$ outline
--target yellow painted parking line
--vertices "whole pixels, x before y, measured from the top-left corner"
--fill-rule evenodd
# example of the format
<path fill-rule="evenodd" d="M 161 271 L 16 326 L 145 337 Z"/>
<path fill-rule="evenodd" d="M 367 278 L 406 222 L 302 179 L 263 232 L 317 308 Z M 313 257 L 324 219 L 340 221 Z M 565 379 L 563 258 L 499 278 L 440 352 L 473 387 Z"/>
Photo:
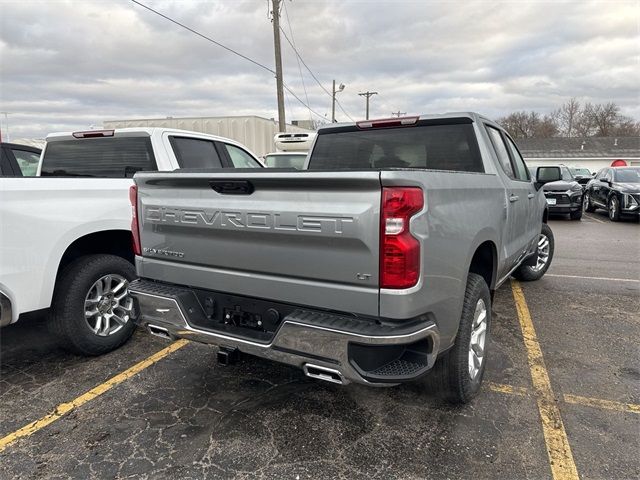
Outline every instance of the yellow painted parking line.
<path fill-rule="evenodd" d="M 640 413 L 640 405 L 636 404 L 617 402 L 613 401 L 567 394 L 563 395 L 565 403 L 569 403 L 593 407 L 601 409 L 613 410 L 623 412 Z"/>
<path fill-rule="evenodd" d="M 512 279 L 511 284 L 514 299 L 526 349 L 533 386 L 537 402 L 552 473 L 554 480 L 562 480 L 579 479 L 577 470 L 560 413 L 552 390 L 550 381 L 536 333 L 522 289 L 518 281 Z"/>
<path fill-rule="evenodd" d="M 147 368 L 173 352 L 185 346 L 188 342 L 187 340 L 179 340 L 174 342 L 170 345 L 124 371 L 116 375 L 105 382 L 88 391 L 70 402 L 61 404 L 56 407 L 54 411 L 43 417 L 26 425 L 18 430 L 0 439 L 0 453 L 18 439 L 29 436 L 59 419 L 76 408 L 96 398 L 121 383 Z"/>
<path fill-rule="evenodd" d="M 528 395 L 528 389 L 522 387 L 518 387 L 506 384 L 502 384 L 493 382 L 487 382 L 487 386 L 490 390 L 495 392 L 513 395 L 524 396 Z"/>

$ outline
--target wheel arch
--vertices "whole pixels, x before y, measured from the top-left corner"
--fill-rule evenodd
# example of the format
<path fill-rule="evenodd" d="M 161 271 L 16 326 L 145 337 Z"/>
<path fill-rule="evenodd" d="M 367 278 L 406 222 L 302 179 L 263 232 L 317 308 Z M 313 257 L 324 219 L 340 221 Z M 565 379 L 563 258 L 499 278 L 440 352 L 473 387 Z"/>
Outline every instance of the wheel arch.
<path fill-rule="evenodd" d="M 132 248 L 132 235 L 130 230 L 113 229 L 111 230 L 105 230 L 88 233 L 75 239 L 65 250 L 59 262 L 56 274 L 56 282 L 61 273 L 70 263 L 84 255 L 95 254 L 112 254 L 123 258 L 133 264 L 134 262 L 134 256 Z"/>
<path fill-rule="evenodd" d="M 495 288 L 495 284 L 497 280 L 498 260 L 498 253 L 496 243 L 492 240 L 484 240 L 476 246 L 470 261 L 468 273 L 474 273 L 483 277 L 490 291 L 493 292 Z"/>

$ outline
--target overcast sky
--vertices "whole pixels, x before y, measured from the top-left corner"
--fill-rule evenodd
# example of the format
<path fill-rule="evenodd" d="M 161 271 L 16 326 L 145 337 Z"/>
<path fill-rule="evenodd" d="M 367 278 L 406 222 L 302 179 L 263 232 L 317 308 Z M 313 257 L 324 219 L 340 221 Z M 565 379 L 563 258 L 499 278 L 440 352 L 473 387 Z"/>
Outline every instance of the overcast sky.
<path fill-rule="evenodd" d="M 623 113 L 640 119 L 640 1 L 564 2 L 478 2 L 285 0 L 287 9 L 282 11 L 282 26 L 320 82 L 330 92 L 332 78 L 347 86 L 337 97 L 352 119 L 364 118 L 364 98 L 356 94 L 368 90 L 380 92 L 371 99 L 371 117 L 389 117 L 392 111 L 416 113 L 474 110 L 495 118 L 519 108 L 547 112 L 573 96 L 592 102 L 617 101 Z M 110 119 L 205 116 L 254 115 L 277 118 L 275 79 L 271 73 L 181 28 L 127 0 L 15 1 L 0 0 L 0 110 L 9 112 L 10 137 L 44 137 L 48 132 L 84 129 Z M 146 4 L 274 70 L 273 33 L 266 0 L 140 0 Z M 331 116 L 331 100 L 302 65 L 306 96 L 295 55 L 283 36 L 284 80 L 291 90 L 321 116 Z M 287 120 L 317 118 L 287 92 L 285 105 Z M 337 107 L 337 120 L 348 121 L 348 117 Z M 4 114 L 1 124 L 6 137 Z"/>

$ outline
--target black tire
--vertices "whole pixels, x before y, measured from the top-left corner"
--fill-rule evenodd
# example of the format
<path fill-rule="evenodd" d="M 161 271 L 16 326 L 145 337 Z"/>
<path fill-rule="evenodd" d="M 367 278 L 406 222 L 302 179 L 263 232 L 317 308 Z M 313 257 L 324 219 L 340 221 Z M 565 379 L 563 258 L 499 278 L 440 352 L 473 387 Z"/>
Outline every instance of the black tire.
<path fill-rule="evenodd" d="M 608 201 L 608 216 L 611 221 L 616 222 L 620 220 L 620 206 L 619 201 L 616 195 L 611 195 Z"/>
<path fill-rule="evenodd" d="M 425 379 L 428 389 L 437 392 L 452 404 L 466 404 L 477 395 L 480 389 L 486 365 L 487 355 L 487 348 L 489 340 L 491 323 L 491 298 L 489 289 L 482 276 L 469 272 L 465 293 L 461 318 L 457 336 L 454 346 L 438 358 L 432 370 Z M 470 376 L 469 361 L 469 351 L 475 311 L 481 299 L 484 303 L 486 310 L 486 329 L 482 362 L 474 378 Z"/>
<path fill-rule="evenodd" d="M 581 220 L 583 214 L 582 210 L 578 210 L 574 212 L 570 212 L 570 219 L 573 220 Z"/>
<path fill-rule="evenodd" d="M 543 235 L 548 239 L 548 256 L 546 262 L 542 268 L 539 268 L 527 265 L 522 265 L 513 272 L 513 276 L 519 280 L 526 281 L 536 281 L 543 277 L 550 266 L 553 258 L 554 250 L 554 246 L 555 246 L 553 233 L 550 227 L 545 223 L 542 224 L 541 235 L 539 241 L 539 246 Z M 538 257 L 540 257 L 540 249 L 538 252 Z"/>
<path fill-rule="evenodd" d="M 588 191 L 584 193 L 583 202 L 583 208 L 585 212 L 590 213 L 591 213 L 595 212 L 596 208 L 591 202 L 589 193 Z"/>
<path fill-rule="evenodd" d="M 118 331 L 106 336 L 100 336 L 93 332 L 85 319 L 85 300 L 94 283 L 106 275 L 118 275 L 130 282 L 136 278 L 135 268 L 131 263 L 121 257 L 104 254 L 83 256 L 69 264 L 60 275 L 56 284 L 52 305 L 49 313 L 48 324 L 50 331 L 56 335 L 61 341 L 63 348 L 81 355 L 92 356 L 100 355 L 116 349 L 129 339 L 135 330 L 135 322 L 131 317 Z"/>

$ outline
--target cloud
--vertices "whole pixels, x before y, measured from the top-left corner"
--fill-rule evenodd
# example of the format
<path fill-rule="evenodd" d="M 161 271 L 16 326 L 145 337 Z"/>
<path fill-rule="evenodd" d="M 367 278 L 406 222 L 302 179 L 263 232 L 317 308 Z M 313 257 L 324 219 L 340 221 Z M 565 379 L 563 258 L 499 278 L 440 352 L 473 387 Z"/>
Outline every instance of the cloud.
<path fill-rule="evenodd" d="M 365 100 L 356 93 L 368 90 L 380 92 L 371 98 L 371 116 L 388 116 L 396 110 L 412 113 L 476 110 L 493 118 L 521 108 L 547 112 L 573 96 L 592 102 L 616 101 L 625 114 L 639 118 L 640 3 L 632 2 L 531 2 L 325 1 L 287 1 L 282 16 L 282 28 L 328 91 L 334 78 L 347 87 L 337 98 L 352 118 L 363 118 Z M 85 128 L 108 119 L 174 116 L 219 116 L 252 114 L 276 118 L 275 81 L 272 74 L 128 1 L 0 1 L 0 110 L 10 112 L 11 137 L 41 137 L 52 131 Z M 167 1 L 145 0 L 148 5 L 273 69 L 273 34 L 266 1 Z M 331 100 L 303 67 L 306 96 L 293 50 L 282 37 L 285 83 L 320 115 L 330 115 Z M 309 118 L 310 113 L 291 94 L 285 94 L 288 120 Z M 338 120 L 348 120 L 340 108 L 336 109 Z"/>

